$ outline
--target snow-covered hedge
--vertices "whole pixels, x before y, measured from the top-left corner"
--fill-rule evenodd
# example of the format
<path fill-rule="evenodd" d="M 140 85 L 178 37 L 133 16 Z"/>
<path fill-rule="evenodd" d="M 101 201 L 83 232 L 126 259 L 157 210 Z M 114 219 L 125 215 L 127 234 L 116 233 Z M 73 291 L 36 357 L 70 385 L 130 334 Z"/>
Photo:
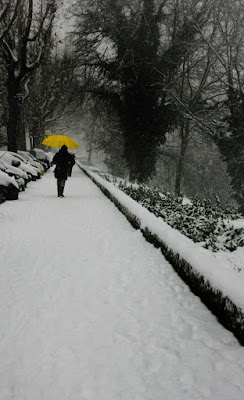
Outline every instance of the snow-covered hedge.
<path fill-rule="evenodd" d="M 194 293 L 199 296 L 206 305 L 216 316 L 221 323 L 228 329 L 232 331 L 242 345 L 244 345 L 244 282 L 230 269 L 222 265 L 219 261 L 212 257 L 209 251 L 200 247 L 190 239 L 155 215 L 112 184 L 91 171 L 87 168 L 77 163 L 84 172 L 91 178 L 107 197 L 111 199 L 118 208 L 127 218 L 136 229 L 140 229 L 146 239 L 157 247 L 161 249 L 164 255 L 174 268 L 182 279 L 186 282 Z"/>
<path fill-rule="evenodd" d="M 133 185 L 121 180 L 117 185 L 123 191 L 158 217 L 162 217 L 164 221 L 174 228 L 177 229 L 196 243 L 201 243 L 203 247 L 215 251 L 223 250 L 234 251 L 239 247 L 244 246 L 244 228 L 238 229 L 230 222 L 242 217 L 235 208 L 228 207 L 223 207 L 219 204 L 214 205 L 208 200 L 202 201 L 194 198 L 190 199 L 186 199 L 182 196 L 178 196 L 173 193 L 163 193 L 156 188 L 151 188 L 144 184 Z"/>

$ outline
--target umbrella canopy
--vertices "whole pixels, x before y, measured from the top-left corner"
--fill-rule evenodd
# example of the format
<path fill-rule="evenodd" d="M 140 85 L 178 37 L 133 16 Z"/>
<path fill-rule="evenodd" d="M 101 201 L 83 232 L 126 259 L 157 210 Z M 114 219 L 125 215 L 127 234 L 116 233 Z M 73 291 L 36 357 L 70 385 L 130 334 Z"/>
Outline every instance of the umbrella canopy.
<path fill-rule="evenodd" d="M 52 147 L 55 147 L 60 148 L 64 145 L 65 145 L 70 149 L 77 149 L 79 146 L 73 139 L 66 136 L 60 135 L 53 135 L 43 140 L 42 144 Z"/>

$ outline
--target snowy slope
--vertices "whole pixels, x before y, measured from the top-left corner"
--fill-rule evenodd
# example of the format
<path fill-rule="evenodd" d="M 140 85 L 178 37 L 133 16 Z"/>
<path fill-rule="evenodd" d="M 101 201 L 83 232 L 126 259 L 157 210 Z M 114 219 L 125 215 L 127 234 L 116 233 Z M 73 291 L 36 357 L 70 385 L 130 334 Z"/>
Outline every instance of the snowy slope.
<path fill-rule="evenodd" d="M 242 400 L 244 396 L 244 350 L 230 332 L 223 328 L 201 302 L 180 279 L 159 251 L 145 241 L 141 233 L 133 229 L 126 219 L 89 179 L 75 165 L 73 175 L 68 181 L 64 199 L 56 198 L 56 183 L 51 170 L 39 181 L 30 183 L 27 191 L 20 194 L 19 200 L 15 202 L 6 202 L 0 206 L 0 261 L 0 351 L 1 355 L 0 374 L 0 400 L 202 400 Z"/>

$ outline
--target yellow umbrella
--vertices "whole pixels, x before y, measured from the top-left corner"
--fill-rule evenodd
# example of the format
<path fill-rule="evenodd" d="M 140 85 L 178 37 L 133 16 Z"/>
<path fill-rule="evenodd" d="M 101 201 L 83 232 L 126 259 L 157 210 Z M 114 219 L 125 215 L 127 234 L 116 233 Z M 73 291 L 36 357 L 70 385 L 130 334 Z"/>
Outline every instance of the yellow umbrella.
<path fill-rule="evenodd" d="M 64 145 L 65 145 L 70 149 L 77 149 L 79 146 L 73 139 L 66 136 L 60 135 L 52 135 L 43 140 L 42 144 L 52 147 L 55 147 L 60 148 Z"/>

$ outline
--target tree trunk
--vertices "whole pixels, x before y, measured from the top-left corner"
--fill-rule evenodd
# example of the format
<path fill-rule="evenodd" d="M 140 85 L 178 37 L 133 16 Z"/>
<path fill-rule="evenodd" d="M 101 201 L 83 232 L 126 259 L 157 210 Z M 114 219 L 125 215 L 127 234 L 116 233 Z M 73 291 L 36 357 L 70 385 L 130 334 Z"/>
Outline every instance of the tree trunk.
<path fill-rule="evenodd" d="M 19 102 L 19 113 L 18 117 L 17 134 L 17 149 L 19 150 L 26 151 L 26 139 L 25 124 L 23 106 L 23 104 Z"/>
<path fill-rule="evenodd" d="M 45 137 L 45 120 L 44 122 L 41 118 L 40 120 L 38 130 L 38 135 L 35 139 L 35 147 L 36 147 L 40 148 Z"/>
<path fill-rule="evenodd" d="M 17 152 L 17 141 L 18 125 L 18 121 L 20 113 L 20 110 L 17 97 L 18 88 L 18 84 L 16 84 L 14 77 L 9 77 L 7 84 L 8 96 L 8 114 L 7 127 L 8 149 L 10 151 Z"/>
<path fill-rule="evenodd" d="M 178 196 L 180 195 L 181 191 L 181 185 L 183 168 L 186 151 L 188 143 L 189 131 L 189 121 L 183 121 L 181 122 L 180 131 L 180 153 L 178 162 L 176 170 L 175 192 Z"/>

